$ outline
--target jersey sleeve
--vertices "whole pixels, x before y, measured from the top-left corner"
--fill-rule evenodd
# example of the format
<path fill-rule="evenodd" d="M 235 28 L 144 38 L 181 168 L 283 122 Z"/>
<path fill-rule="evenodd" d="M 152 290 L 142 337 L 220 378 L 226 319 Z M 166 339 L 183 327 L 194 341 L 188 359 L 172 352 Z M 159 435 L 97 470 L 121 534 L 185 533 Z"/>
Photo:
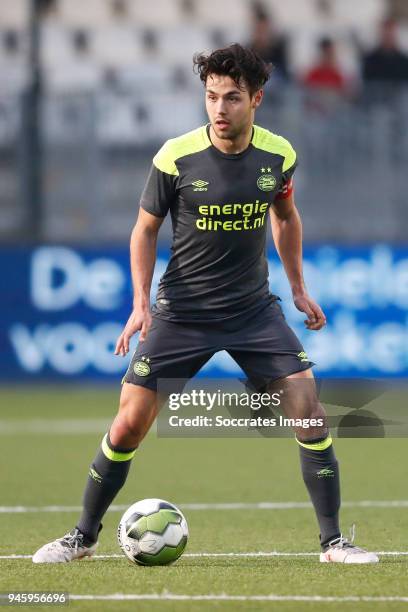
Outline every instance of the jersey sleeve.
<path fill-rule="evenodd" d="M 293 176 L 295 171 L 298 164 L 297 155 L 295 151 L 288 141 L 285 141 L 286 145 L 285 150 L 285 154 L 283 163 L 282 168 L 282 179 L 281 186 L 274 200 L 285 199 L 289 197 L 293 192 Z"/>
<path fill-rule="evenodd" d="M 140 206 L 148 212 L 158 217 L 165 217 L 176 197 L 176 183 L 178 175 L 178 171 L 171 154 L 171 150 L 167 142 L 154 158 L 147 181 L 140 200 Z"/>
<path fill-rule="evenodd" d="M 297 155 L 295 151 L 289 142 L 285 141 L 284 159 L 282 167 L 282 184 L 286 183 L 292 178 L 296 168 L 298 164 Z"/>

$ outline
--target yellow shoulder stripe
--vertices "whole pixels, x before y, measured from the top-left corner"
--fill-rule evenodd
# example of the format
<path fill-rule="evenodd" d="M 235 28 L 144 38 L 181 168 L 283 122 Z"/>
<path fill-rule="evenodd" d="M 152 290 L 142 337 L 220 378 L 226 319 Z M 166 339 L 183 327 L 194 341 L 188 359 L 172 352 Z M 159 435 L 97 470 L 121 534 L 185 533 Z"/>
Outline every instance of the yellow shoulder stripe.
<path fill-rule="evenodd" d="M 283 167 L 282 170 L 284 172 L 293 166 L 296 160 L 296 152 L 288 141 L 284 138 L 254 124 L 254 135 L 252 141 L 253 146 L 257 148 L 271 153 L 275 153 L 284 157 Z"/>
<path fill-rule="evenodd" d="M 178 170 L 175 162 L 180 158 L 189 155 L 200 152 L 212 145 L 207 135 L 206 126 L 201 127 L 176 138 L 168 140 L 159 151 L 153 159 L 153 164 L 161 171 L 171 175 L 178 176 Z"/>

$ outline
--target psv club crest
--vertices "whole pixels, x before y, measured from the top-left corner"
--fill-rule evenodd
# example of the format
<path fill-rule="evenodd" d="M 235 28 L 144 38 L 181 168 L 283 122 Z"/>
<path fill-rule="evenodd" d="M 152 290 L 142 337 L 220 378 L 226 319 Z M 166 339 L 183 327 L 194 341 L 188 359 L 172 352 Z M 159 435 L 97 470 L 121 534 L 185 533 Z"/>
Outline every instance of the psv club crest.
<path fill-rule="evenodd" d="M 259 189 L 265 192 L 271 191 L 275 188 L 277 184 L 277 180 L 271 173 L 271 168 L 267 167 L 267 168 L 261 167 L 261 174 L 257 180 L 257 185 Z"/>
<path fill-rule="evenodd" d="M 147 376 L 150 374 L 151 370 L 150 363 L 150 359 L 147 357 L 143 356 L 142 358 L 134 363 L 133 369 L 135 374 L 139 376 Z"/>

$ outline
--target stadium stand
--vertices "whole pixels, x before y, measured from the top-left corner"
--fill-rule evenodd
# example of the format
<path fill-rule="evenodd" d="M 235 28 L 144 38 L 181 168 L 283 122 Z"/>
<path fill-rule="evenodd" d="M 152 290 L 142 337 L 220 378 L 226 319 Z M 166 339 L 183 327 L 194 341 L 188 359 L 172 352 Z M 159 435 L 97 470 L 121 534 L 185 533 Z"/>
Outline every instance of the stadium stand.
<path fill-rule="evenodd" d="M 248 42 L 251 36 L 253 3 L 248 0 L 75 0 L 42 0 L 41 32 L 41 60 L 43 71 L 42 129 L 45 157 L 45 237 L 58 235 L 60 239 L 87 239 L 93 214 L 98 211 L 98 223 L 91 229 L 94 237 L 101 240 L 126 237 L 137 206 L 137 201 L 154 151 L 166 139 L 206 121 L 200 80 L 192 74 L 191 54 L 235 41 Z M 283 88 L 269 84 L 258 121 L 293 140 L 301 161 L 297 174 L 298 198 L 303 211 L 307 236 L 311 239 L 336 237 L 378 239 L 402 236 L 403 226 L 398 221 L 403 182 L 394 171 L 408 160 L 406 93 L 393 100 L 393 107 L 366 104 L 359 94 L 362 54 L 375 45 L 379 24 L 387 13 L 387 0 L 284 0 L 264 0 L 263 5 L 288 40 L 291 82 Z M 18 178 L 21 173 L 21 97 L 30 81 L 28 62 L 29 0 L 1 0 L 0 23 L 0 175 L 5 186 L 1 193 L 0 239 L 22 231 L 21 191 Z M 340 68 L 354 83 L 354 95 L 319 116 L 305 103 L 305 93 L 299 81 L 316 59 L 317 42 L 326 35 L 335 41 Z M 353 228 L 346 227 L 341 212 L 352 206 L 356 196 L 361 204 Z M 381 214 L 383 197 L 388 199 L 388 217 L 375 228 L 366 225 L 367 214 Z M 399 30 L 401 47 L 407 43 L 403 23 Z M 329 216 L 319 214 L 329 202 L 332 210 Z M 114 231 L 108 221 L 114 210 L 116 222 Z M 363 166 L 365 182 L 357 180 Z M 393 157 L 398 137 L 398 160 Z"/>

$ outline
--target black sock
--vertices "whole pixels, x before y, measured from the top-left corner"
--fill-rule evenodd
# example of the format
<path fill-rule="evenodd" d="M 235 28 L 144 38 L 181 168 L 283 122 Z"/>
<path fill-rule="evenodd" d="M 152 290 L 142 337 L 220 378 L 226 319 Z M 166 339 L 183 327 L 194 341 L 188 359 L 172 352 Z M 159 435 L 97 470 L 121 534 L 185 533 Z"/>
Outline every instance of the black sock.
<path fill-rule="evenodd" d="M 303 478 L 315 510 L 320 529 L 320 540 L 323 551 L 330 541 L 340 536 L 339 520 L 338 516 L 340 505 L 340 493 L 339 470 L 332 443 L 330 434 L 326 439 L 302 442 L 298 440 L 300 451 L 301 466 Z"/>
<path fill-rule="evenodd" d="M 84 493 L 82 514 L 78 523 L 77 527 L 86 537 L 89 542 L 96 542 L 101 524 L 101 520 L 113 500 L 126 481 L 132 459 L 135 453 L 135 449 L 126 449 L 114 447 L 110 441 L 108 432 L 104 438 L 100 449 L 90 468 L 88 479 Z"/>

